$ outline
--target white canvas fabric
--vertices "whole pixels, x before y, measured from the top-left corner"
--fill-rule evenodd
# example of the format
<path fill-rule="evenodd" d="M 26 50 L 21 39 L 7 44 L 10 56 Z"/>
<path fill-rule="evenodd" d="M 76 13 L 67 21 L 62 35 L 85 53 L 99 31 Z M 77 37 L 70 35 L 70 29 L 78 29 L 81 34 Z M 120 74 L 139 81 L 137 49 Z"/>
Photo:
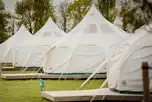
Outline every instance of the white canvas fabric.
<path fill-rule="evenodd" d="M 53 50 L 48 51 L 45 55 L 44 60 L 44 66 L 43 68 L 45 73 L 92 73 L 109 54 L 110 53 L 111 53 L 110 49 L 118 43 L 118 41 L 127 36 L 128 36 L 126 33 L 116 27 L 104 18 L 100 13 L 95 7 L 93 4 L 92 6 L 82 21 L 70 32 L 69 31 L 69 36 L 60 44 Z M 105 73 L 105 69 L 103 69 L 98 72 L 100 73 Z"/>
<path fill-rule="evenodd" d="M 51 36 L 54 37 L 52 36 L 57 37 L 61 37 L 65 36 L 66 33 L 64 32 L 60 29 L 58 27 L 51 18 L 52 17 L 50 17 L 43 27 L 37 32 L 36 31 L 35 36 L 41 36 L 42 37 Z"/>
<path fill-rule="evenodd" d="M 32 67 L 38 67 L 42 66 L 42 62 L 43 60 L 41 56 L 37 61 L 36 61 L 35 60 L 45 52 L 49 47 L 53 47 L 57 42 L 61 40 L 61 38 L 55 37 L 34 37 L 33 39 L 29 40 L 28 44 L 26 41 L 26 44 L 20 47 L 16 53 L 17 53 L 16 56 L 16 66 Z M 23 58 L 20 56 L 24 56 L 24 58 Z M 34 61 L 36 62 L 32 62 Z"/>
<path fill-rule="evenodd" d="M 86 33 L 97 33 L 94 28 L 91 28 L 97 26 L 98 31 L 99 29 L 98 33 L 109 33 L 113 32 L 116 33 L 117 31 L 117 35 L 122 36 L 120 37 L 124 37 L 128 36 L 128 33 L 127 33 L 120 28 L 114 25 L 110 22 L 104 18 L 105 17 L 101 15 L 101 14 L 96 8 L 94 4 L 93 3 L 89 11 L 88 12 L 79 24 L 68 33 L 68 34 L 72 34 L 83 33 L 81 32 Z M 87 25 L 88 26 L 83 26 L 83 25 Z"/>
<path fill-rule="evenodd" d="M 24 43 L 24 42 L 34 36 L 32 35 L 31 34 L 27 29 L 26 29 L 24 25 L 21 25 L 20 29 L 14 34 L 16 35 L 14 35 L 7 40 L 3 43 L 0 45 L 1 62 L 2 61 L 3 62 L 13 63 L 13 60 L 16 49 Z"/>
<path fill-rule="evenodd" d="M 143 92 L 143 87 L 142 74 L 141 63 L 147 61 L 151 67 L 152 65 L 152 27 L 150 30 L 150 25 L 146 26 L 144 26 L 137 30 L 134 35 L 133 35 L 129 37 L 122 43 L 114 54 L 114 55 L 108 62 L 107 66 L 108 78 L 108 82 L 109 88 L 121 91 L 142 92 Z M 152 72 L 150 69 L 149 71 L 149 76 L 151 82 L 152 79 Z M 152 84 L 150 84 L 150 89 L 152 92 Z"/>
<path fill-rule="evenodd" d="M 23 46 L 21 46 L 17 52 L 16 59 L 16 64 L 17 66 L 32 67 L 40 67 L 42 66 L 42 62 L 43 60 L 41 56 L 41 58 L 38 58 L 38 57 L 42 55 L 49 47 L 53 47 L 57 43 L 65 36 L 65 34 L 62 30 L 58 28 L 56 24 L 55 24 L 51 18 L 49 18 L 45 25 L 35 34 L 33 38 L 26 42 L 25 42 Z M 24 54 L 25 58 L 23 59 L 19 56 L 23 56 L 21 55 Z M 39 60 L 35 61 L 37 58 Z M 34 60 L 35 62 L 33 62 Z"/>

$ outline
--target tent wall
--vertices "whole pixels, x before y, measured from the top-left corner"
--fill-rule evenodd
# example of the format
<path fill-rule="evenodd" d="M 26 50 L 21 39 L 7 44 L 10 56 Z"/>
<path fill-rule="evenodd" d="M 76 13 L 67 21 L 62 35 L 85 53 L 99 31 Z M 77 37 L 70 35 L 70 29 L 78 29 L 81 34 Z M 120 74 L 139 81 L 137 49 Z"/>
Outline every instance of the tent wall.
<path fill-rule="evenodd" d="M 141 40 L 136 42 L 134 45 L 135 47 L 136 45 L 138 49 L 136 49 L 122 65 L 121 64 L 122 69 L 120 71 L 119 82 L 118 89 L 123 90 L 127 90 L 129 89 L 131 91 L 143 91 L 143 87 L 142 72 L 141 66 L 142 62 L 143 62 L 147 61 L 149 64 L 149 66 L 152 66 L 152 45 L 151 38 L 152 40 L 152 36 L 151 34 L 144 37 L 143 38 L 141 42 Z M 152 79 L 152 72 L 150 69 L 149 71 L 149 76 L 151 82 Z M 150 85 L 150 89 L 152 92 L 152 85 Z M 127 85 L 122 85 L 123 83 L 124 81 L 126 84 Z"/>
<path fill-rule="evenodd" d="M 143 91 L 142 72 L 141 67 L 142 62 L 146 61 L 149 62 L 150 67 L 152 64 L 152 42 L 151 43 L 152 36 L 150 32 L 152 31 L 148 30 L 150 31 L 144 30 L 138 30 L 135 34 L 129 37 L 122 43 L 114 54 L 114 55 L 109 61 L 107 65 L 108 77 L 108 83 L 110 88 L 118 91 L 125 92 L 143 92 Z M 152 71 L 150 71 L 150 75 L 149 77 L 151 81 L 152 79 Z M 150 84 L 150 89 L 152 89 L 152 84 Z"/>
<path fill-rule="evenodd" d="M 61 38 L 51 37 L 43 38 L 45 37 L 41 38 L 43 37 L 35 37 L 35 39 L 30 40 L 30 41 L 18 49 L 20 50 L 17 51 L 16 58 L 17 66 L 32 67 L 30 66 L 35 67 L 41 67 L 43 63 L 43 59 L 42 57 L 37 60 L 36 59 L 44 53 L 42 52 L 45 52 L 48 48 L 53 46 L 59 41 L 60 41 Z M 24 59 L 21 57 L 24 52 Z"/>

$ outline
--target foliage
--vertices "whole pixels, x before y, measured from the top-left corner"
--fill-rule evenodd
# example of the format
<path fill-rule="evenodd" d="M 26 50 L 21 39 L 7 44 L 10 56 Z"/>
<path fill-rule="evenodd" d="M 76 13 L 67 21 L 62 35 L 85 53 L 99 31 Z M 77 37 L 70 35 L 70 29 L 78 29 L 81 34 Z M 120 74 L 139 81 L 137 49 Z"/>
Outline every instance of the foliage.
<path fill-rule="evenodd" d="M 33 5 L 33 12 L 34 10 L 33 15 L 33 20 L 35 21 L 34 24 L 35 31 L 34 32 L 38 31 L 45 23 L 48 19 L 50 17 L 55 21 L 54 11 L 53 7 L 52 0 L 34 0 Z"/>
<path fill-rule="evenodd" d="M 142 0 L 144 1 L 139 0 L 127 1 L 126 0 L 122 2 L 121 8 L 122 8 L 120 12 L 120 15 L 123 19 L 123 28 L 125 31 L 129 31 L 127 30 L 131 28 L 129 28 L 128 27 L 129 24 L 129 27 L 132 27 L 132 31 L 134 31 L 139 28 L 143 25 L 149 23 L 151 21 L 152 15 L 151 17 L 152 10 L 151 5 L 152 7 L 152 3 L 147 2 L 147 0 Z M 136 6 L 133 6 L 134 5 Z"/>
<path fill-rule="evenodd" d="M 5 6 L 2 0 L 0 0 L 0 41 L 2 41 L 8 38 L 7 29 L 6 29 L 8 22 L 7 20 L 8 14 L 9 13 L 5 12 Z"/>
<path fill-rule="evenodd" d="M 19 17 L 19 22 L 17 23 L 19 27 L 22 23 L 23 24 L 28 28 L 31 33 L 34 33 L 40 29 L 45 23 L 48 19 L 50 17 L 52 17 L 53 21 L 55 19 L 54 14 L 54 12 L 52 4 L 52 0 L 24 0 L 20 1 L 17 1 L 16 4 L 15 12 L 16 12 L 18 19 Z"/>
<path fill-rule="evenodd" d="M 61 26 L 61 30 L 62 28 L 64 32 L 67 32 L 68 28 L 67 27 L 69 19 L 68 9 L 69 3 L 65 1 L 64 1 L 60 3 L 59 8 L 59 12 L 61 16 L 61 22 L 60 20 Z"/>
<path fill-rule="evenodd" d="M 113 22 L 115 20 L 116 14 L 115 4 L 115 0 L 97 0 L 97 5 L 96 3 L 98 10 L 99 8 L 99 10 L 103 15 L 105 18 L 111 22 Z"/>
<path fill-rule="evenodd" d="M 92 0 L 74 0 L 73 2 L 69 4 L 68 9 L 69 17 L 71 22 L 73 22 L 71 29 L 74 27 L 81 21 L 88 11 L 90 7 L 91 1 Z"/>
<path fill-rule="evenodd" d="M 68 22 L 72 23 L 70 29 L 74 29 L 72 28 L 74 27 L 81 21 L 88 11 L 90 8 L 92 2 L 93 4 L 93 0 L 74 0 L 73 2 L 65 6 L 68 6 L 68 11 L 67 13 L 67 8 L 66 8 L 66 12 L 63 12 L 63 10 L 65 10 L 65 8 L 63 8 L 63 5 L 60 6 L 62 6 L 61 8 L 63 9 L 59 10 L 62 12 L 59 12 L 63 15 L 61 15 L 62 17 L 65 16 L 66 14 L 66 18 L 64 17 L 65 18 L 61 20 L 66 20 L 66 23 Z M 105 18 L 111 22 L 113 22 L 115 20 L 116 14 L 115 4 L 115 0 L 97 0 L 96 5 L 99 10 L 103 15 Z M 63 24 L 65 25 L 67 25 L 63 23 L 62 22 L 62 26 L 63 28 Z"/>
<path fill-rule="evenodd" d="M 12 34 L 10 35 L 14 35 L 15 33 L 15 19 L 13 18 L 11 18 L 8 26 L 8 32 Z"/>
<path fill-rule="evenodd" d="M 18 20 L 17 24 L 20 28 L 21 24 L 24 24 L 27 28 L 27 30 L 28 28 L 30 32 L 33 33 L 32 28 L 33 30 L 32 23 L 32 18 L 33 4 L 33 0 L 23 0 L 21 1 L 17 1 L 16 4 L 15 12 L 16 12 L 18 19 L 19 17 L 19 22 Z"/>

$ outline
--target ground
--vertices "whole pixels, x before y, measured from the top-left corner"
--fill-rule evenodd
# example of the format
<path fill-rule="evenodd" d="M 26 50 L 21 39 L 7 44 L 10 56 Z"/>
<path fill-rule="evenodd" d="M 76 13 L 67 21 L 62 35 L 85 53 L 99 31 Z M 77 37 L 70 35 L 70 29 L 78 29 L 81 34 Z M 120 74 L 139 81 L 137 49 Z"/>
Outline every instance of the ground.
<path fill-rule="evenodd" d="M 48 101 L 41 97 L 40 94 L 40 84 L 39 80 L 6 80 L 0 79 L 0 102 L 48 102 Z M 45 89 L 48 90 L 74 90 L 78 88 L 84 81 L 85 80 L 59 80 L 61 81 L 55 80 L 44 80 L 45 84 Z M 89 82 L 83 89 L 92 89 L 99 88 L 101 84 L 102 84 L 104 80 L 100 80 L 102 79 L 98 80 L 94 80 L 90 81 Z M 15 73 L 13 72 L 9 72 L 10 73 Z M 5 73 L 9 73 L 7 72 L 5 72 Z M 25 73 L 27 73 L 26 71 Z"/>

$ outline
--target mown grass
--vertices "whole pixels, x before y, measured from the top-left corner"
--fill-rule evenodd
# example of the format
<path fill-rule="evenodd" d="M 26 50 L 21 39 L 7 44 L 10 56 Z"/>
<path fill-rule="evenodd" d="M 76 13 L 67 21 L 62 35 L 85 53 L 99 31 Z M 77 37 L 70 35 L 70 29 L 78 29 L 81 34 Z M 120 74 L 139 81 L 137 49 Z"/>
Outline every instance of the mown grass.
<path fill-rule="evenodd" d="M 32 72 L 34 71 L 4 71 L 1 73 L 6 74 L 14 74 L 27 73 L 34 73 Z M 34 72 L 35 73 L 36 73 L 36 71 Z"/>
<path fill-rule="evenodd" d="M 39 80 L 6 80 L 0 79 L 0 102 L 47 102 L 49 101 L 45 99 L 40 96 L 40 93 Z M 78 88 L 84 81 L 85 80 L 59 80 L 61 81 L 55 80 L 44 80 L 45 84 L 45 90 L 74 90 Z M 93 81 L 89 81 L 87 85 L 85 85 L 83 89 L 94 89 L 99 88 L 101 84 L 102 84 L 104 80 L 91 80 Z M 17 72 L 7 71 L 4 73 L 19 73 Z M 24 73 L 28 72 L 29 73 L 31 71 L 27 71 Z"/>

